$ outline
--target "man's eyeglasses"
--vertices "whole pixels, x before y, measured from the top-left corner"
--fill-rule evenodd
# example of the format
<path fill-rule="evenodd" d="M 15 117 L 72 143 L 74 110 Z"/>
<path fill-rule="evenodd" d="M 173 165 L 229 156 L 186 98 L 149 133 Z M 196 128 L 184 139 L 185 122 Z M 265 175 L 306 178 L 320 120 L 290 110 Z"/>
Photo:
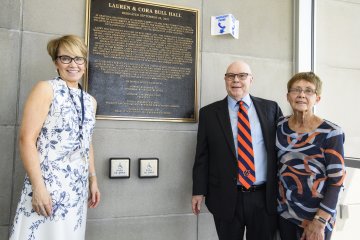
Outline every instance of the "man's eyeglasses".
<path fill-rule="evenodd" d="M 240 80 L 246 80 L 249 75 L 252 75 L 248 73 L 237 73 L 239 74 L 231 73 L 226 73 L 225 76 L 228 81 L 234 81 L 237 76 Z"/>
<path fill-rule="evenodd" d="M 316 90 L 309 88 L 304 89 L 300 88 L 291 88 L 289 89 L 289 93 L 290 93 L 298 95 L 300 95 L 303 91 L 306 96 L 311 96 L 315 94 L 316 94 Z"/>
<path fill-rule="evenodd" d="M 69 56 L 65 55 L 61 55 L 63 56 L 57 56 L 56 60 L 57 59 L 61 59 L 59 60 L 64 64 L 70 64 L 73 60 L 76 64 L 80 65 L 84 64 L 86 61 L 86 59 L 82 57 L 79 57 L 77 56 L 73 58 Z"/>

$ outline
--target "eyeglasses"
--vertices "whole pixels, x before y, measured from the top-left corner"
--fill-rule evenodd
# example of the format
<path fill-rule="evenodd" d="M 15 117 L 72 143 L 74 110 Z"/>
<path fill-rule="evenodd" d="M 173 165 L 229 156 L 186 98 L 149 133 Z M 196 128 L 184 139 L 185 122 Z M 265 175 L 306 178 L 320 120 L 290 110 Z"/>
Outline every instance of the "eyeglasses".
<path fill-rule="evenodd" d="M 236 77 L 236 76 L 241 80 L 246 80 L 249 75 L 252 75 L 248 73 L 237 73 L 239 74 L 231 73 L 226 73 L 225 75 L 226 79 L 230 81 L 234 81 Z"/>
<path fill-rule="evenodd" d="M 72 57 L 65 55 L 61 55 L 63 56 L 57 56 L 56 60 L 57 59 L 61 59 L 59 60 L 64 64 L 70 64 L 73 60 L 76 64 L 80 65 L 84 64 L 86 61 L 86 59 L 82 57 L 75 56 L 73 59 Z"/>
<path fill-rule="evenodd" d="M 316 90 L 309 88 L 304 89 L 300 88 L 291 88 L 289 89 L 289 93 L 290 93 L 298 95 L 300 95 L 303 91 L 306 96 L 311 96 L 315 94 L 316 94 Z"/>

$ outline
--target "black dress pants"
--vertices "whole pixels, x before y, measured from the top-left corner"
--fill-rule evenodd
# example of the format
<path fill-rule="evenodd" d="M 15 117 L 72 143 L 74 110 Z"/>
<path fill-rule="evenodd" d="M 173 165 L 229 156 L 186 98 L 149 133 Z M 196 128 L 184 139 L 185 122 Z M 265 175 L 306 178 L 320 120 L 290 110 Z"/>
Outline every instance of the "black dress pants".
<path fill-rule="evenodd" d="M 275 235 L 277 222 L 277 215 L 268 215 L 265 202 L 265 188 L 254 192 L 243 192 L 238 189 L 236 212 L 232 221 L 226 221 L 219 218 L 214 215 L 215 224 L 219 240 L 242 240 L 245 232 L 246 232 L 246 240 L 273 240 Z"/>

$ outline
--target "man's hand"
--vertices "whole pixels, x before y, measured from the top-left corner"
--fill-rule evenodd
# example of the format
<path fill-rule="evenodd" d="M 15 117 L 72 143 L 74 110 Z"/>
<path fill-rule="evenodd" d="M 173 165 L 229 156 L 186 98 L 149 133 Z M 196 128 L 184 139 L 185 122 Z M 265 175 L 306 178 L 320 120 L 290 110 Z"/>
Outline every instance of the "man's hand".
<path fill-rule="evenodd" d="M 193 196 L 192 197 L 192 212 L 196 215 L 198 215 L 200 212 L 201 206 L 204 196 L 202 195 L 195 195 Z"/>

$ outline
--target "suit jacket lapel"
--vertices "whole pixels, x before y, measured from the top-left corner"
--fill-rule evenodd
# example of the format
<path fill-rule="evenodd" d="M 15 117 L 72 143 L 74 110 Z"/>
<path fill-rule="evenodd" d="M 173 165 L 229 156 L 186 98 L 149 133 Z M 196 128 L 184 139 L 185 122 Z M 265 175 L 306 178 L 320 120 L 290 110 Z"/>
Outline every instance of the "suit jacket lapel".
<path fill-rule="evenodd" d="M 262 101 L 257 98 L 250 96 L 252 100 L 256 110 L 260 123 L 264 140 L 266 149 L 268 149 L 269 139 L 268 131 L 266 131 L 267 123 L 267 110 L 266 106 L 262 103 Z"/>
<path fill-rule="evenodd" d="M 221 103 L 218 108 L 216 114 L 217 114 L 218 120 L 223 130 L 226 141 L 229 147 L 235 158 L 236 160 L 236 153 L 234 143 L 232 130 L 230 120 L 229 114 L 227 96 Z"/>

